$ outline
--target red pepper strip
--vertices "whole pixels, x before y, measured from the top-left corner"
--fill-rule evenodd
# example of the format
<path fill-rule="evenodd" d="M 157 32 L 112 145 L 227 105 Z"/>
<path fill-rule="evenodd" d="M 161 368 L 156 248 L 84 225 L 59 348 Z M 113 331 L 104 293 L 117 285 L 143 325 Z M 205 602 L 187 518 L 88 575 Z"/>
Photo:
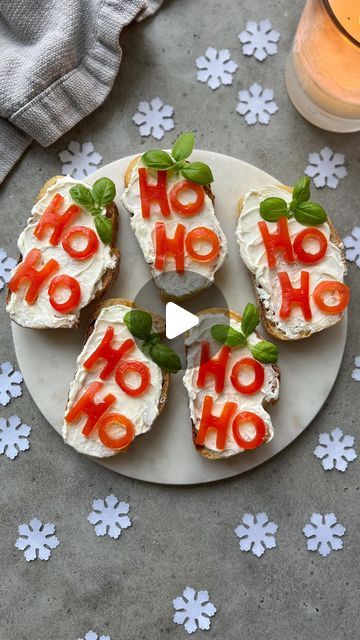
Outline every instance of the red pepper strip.
<path fill-rule="evenodd" d="M 105 446 L 111 449 L 121 450 L 127 447 L 135 438 L 135 428 L 133 422 L 123 415 L 118 413 L 109 413 L 102 416 L 98 422 L 98 434 L 101 441 Z M 111 425 L 118 425 L 125 428 L 125 435 L 118 437 L 113 437 L 108 431 L 108 427 Z"/>
<path fill-rule="evenodd" d="M 96 253 L 99 245 L 99 241 L 97 236 L 91 228 L 83 226 L 76 226 L 69 229 L 64 235 L 62 242 L 63 249 L 72 257 L 78 260 L 83 260 L 87 259 Z M 83 236 L 87 241 L 87 245 L 82 249 L 75 249 L 71 243 L 75 236 Z"/>
<path fill-rule="evenodd" d="M 316 285 L 318 286 L 314 289 L 313 296 L 314 300 L 320 310 L 329 315 L 333 315 L 342 313 L 348 305 L 350 300 L 350 290 L 348 286 L 343 283 L 336 281 L 324 281 Z M 338 304 L 333 305 L 329 305 L 324 302 L 324 293 L 338 293 Z"/>
<path fill-rule="evenodd" d="M 112 404 L 116 401 L 116 397 L 111 394 L 106 395 L 100 403 L 95 403 L 94 396 L 104 387 L 104 383 L 98 381 L 94 381 L 88 387 L 82 397 L 78 400 L 65 417 L 65 420 L 70 423 L 76 421 L 82 414 L 86 414 L 88 418 L 82 430 L 82 434 L 85 436 L 89 436 L 99 419 Z"/>
<path fill-rule="evenodd" d="M 245 357 L 236 362 L 232 369 L 230 379 L 234 388 L 241 393 L 248 395 L 256 393 L 263 386 L 265 375 L 264 368 L 261 363 L 250 357 Z M 241 383 L 239 379 L 239 374 L 242 367 L 248 367 L 252 368 L 255 376 L 253 381 L 246 385 Z"/>
<path fill-rule="evenodd" d="M 59 242 L 64 229 L 80 211 L 80 207 L 76 205 L 72 205 L 62 214 L 59 213 L 59 208 L 63 205 L 64 199 L 60 194 L 56 194 L 42 215 L 34 231 L 34 235 L 39 239 L 42 239 L 47 228 L 54 228 L 49 242 L 53 245 L 57 245 Z"/>
<path fill-rule="evenodd" d="M 51 306 L 57 311 L 61 313 L 68 313 L 77 307 L 80 301 L 81 293 L 79 282 L 74 278 L 65 274 L 53 277 L 48 290 L 48 293 Z M 63 288 L 68 288 L 70 292 L 68 299 L 64 302 L 57 302 L 54 296 L 57 290 Z"/>
<path fill-rule="evenodd" d="M 16 292 L 25 280 L 29 283 L 29 285 L 25 297 L 26 302 L 30 304 L 34 304 L 38 297 L 40 288 L 44 283 L 54 272 L 58 270 L 59 266 L 58 262 L 51 258 L 40 270 L 36 270 L 34 267 L 40 258 L 41 254 L 40 250 L 35 248 L 30 250 L 24 260 L 20 263 L 10 281 L 8 285 L 11 292 Z"/>
<path fill-rule="evenodd" d="M 183 216 L 192 216 L 200 212 L 203 207 L 205 198 L 205 193 L 202 186 L 186 180 L 174 184 L 170 192 L 170 202 L 174 211 Z M 185 204 L 180 201 L 179 197 L 180 195 L 187 190 L 194 191 L 196 198 L 195 200 Z"/>
<path fill-rule="evenodd" d="M 223 391 L 227 364 L 231 352 L 231 348 L 223 345 L 217 357 L 210 358 L 210 347 L 209 342 L 204 341 L 201 345 L 201 358 L 197 381 L 198 387 L 202 388 L 205 386 L 208 376 L 213 376 L 215 379 L 215 391 L 220 394 Z"/>
<path fill-rule="evenodd" d="M 308 264 L 318 263 L 323 258 L 326 253 L 328 244 L 327 239 L 323 233 L 320 230 L 313 227 L 309 227 L 300 232 L 295 238 L 293 246 L 295 253 L 301 262 Z M 319 244 L 319 250 L 315 253 L 310 253 L 304 249 L 303 244 L 307 238 L 315 238 Z"/>
<path fill-rule="evenodd" d="M 115 374 L 115 379 L 120 388 L 128 395 L 135 397 L 142 395 L 147 389 L 150 383 L 150 373 L 149 369 L 145 364 L 138 361 L 124 361 L 117 367 Z M 136 388 L 131 387 L 126 384 L 126 376 L 130 371 L 134 371 L 140 375 L 141 380 L 139 386 Z"/>
<path fill-rule="evenodd" d="M 287 263 L 293 263 L 295 260 L 292 247 L 288 229 L 288 222 L 286 217 L 282 216 L 277 222 L 277 232 L 273 233 L 269 232 L 266 222 L 262 221 L 258 223 L 259 227 L 267 253 L 268 264 L 270 268 L 274 268 L 276 265 L 276 251 L 281 251 Z"/>
<path fill-rule="evenodd" d="M 279 272 L 278 274 L 282 291 L 282 303 L 280 311 L 280 317 L 283 319 L 289 319 L 292 305 L 300 305 L 305 320 L 311 320 L 312 316 L 309 300 L 309 272 L 305 271 L 301 271 L 301 284 L 300 288 L 294 288 L 291 283 L 287 272 Z"/>
<path fill-rule="evenodd" d="M 142 216 L 149 219 L 151 211 L 151 204 L 156 203 L 159 205 L 161 213 L 165 216 L 170 216 L 170 211 L 167 196 L 166 186 L 167 182 L 167 171 L 158 171 L 157 176 L 157 184 L 149 184 L 147 181 L 147 172 L 146 168 L 139 168 L 138 172 L 139 174 L 139 181 Z"/>
<path fill-rule="evenodd" d="M 173 238 L 169 238 L 166 236 L 165 223 L 161 222 L 155 222 L 155 249 L 156 253 L 155 268 L 162 271 L 164 267 L 165 261 L 167 254 L 170 254 L 174 256 L 175 260 L 176 272 L 184 272 L 184 246 L 185 226 L 181 224 L 178 224 Z"/>
<path fill-rule="evenodd" d="M 230 421 L 234 412 L 237 408 L 237 402 L 226 402 L 222 408 L 220 416 L 215 416 L 211 413 L 213 404 L 213 400 L 211 396 L 205 396 L 203 406 L 202 414 L 198 432 L 195 440 L 195 444 L 204 445 L 207 433 L 211 429 L 215 429 L 217 433 L 216 438 L 216 445 L 217 449 L 221 450 L 225 449 L 227 432 Z"/>
<path fill-rule="evenodd" d="M 252 412 L 246 411 L 238 413 L 233 422 L 232 429 L 234 438 L 239 447 L 246 450 L 255 449 L 265 442 L 266 436 L 266 426 L 264 421 L 259 416 Z M 256 432 L 253 438 L 249 440 L 241 435 L 239 429 L 243 423 L 251 423 L 255 428 Z"/>
<path fill-rule="evenodd" d="M 190 231 L 186 237 L 185 241 L 185 245 L 189 256 L 199 262 L 209 262 L 218 256 L 220 248 L 220 241 L 218 235 L 212 230 L 206 227 L 197 227 Z M 207 254 L 200 254 L 194 249 L 193 244 L 201 240 L 213 246 Z"/>
<path fill-rule="evenodd" d="M 114 336 L 114 328 L 110 325 L 106 330 L 101 342 L 95 350 L 87 359 L 82 366 L 87 370 L 91 370 L 95 364 L 100 359 L 104 359 L 107 363 L 100 373 L 100 378 L 105 381 L 111 374 L 122 357 L 126 353 L 135 346 L 134 340 L 130 339 L 125 340 L 117 350 L 110 346 Z"/>

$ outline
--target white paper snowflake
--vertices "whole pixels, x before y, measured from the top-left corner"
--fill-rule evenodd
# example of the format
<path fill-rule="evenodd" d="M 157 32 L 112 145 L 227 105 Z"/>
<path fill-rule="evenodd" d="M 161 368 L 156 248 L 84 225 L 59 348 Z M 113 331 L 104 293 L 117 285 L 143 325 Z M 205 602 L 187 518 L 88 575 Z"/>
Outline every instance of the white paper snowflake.
<path fill-rule="evenodd" d="M 351 230 L 351 235 L 344 238 L 343 241 L 345 248 L 346 259 L 351 262 L 355 262 L 355 264 L 360 268 L 360 227 L 356 226 Z"/>
<path fill-rule="evenodd" d="M 114 495 L 110 495 L 105 498 L 105 500 L 99 499 L 94 500 L 92 505 L 93 511 L 88 515 L 87 519 L 91 524 L 95 525 L 95 531 L 97 536 L 103 536 L 107 534 L 109 537 L 117 539 L 121 534 L 123 529 L 125 529 L 131 526 L 131 519 L 126 515 L 129 511 L 129 504 L 124 502 L 120 502 L 118 498 Z"/>
<path fill-rule="evenodd" d="M 86 142 L 82 144 L 76 141 L 71 141 L 68 146 L 67 150 L 64 150 L 59 153 L 59 157 L 62 163 L 63 163 L 62 170 L 63 175 L 69 175 L 77 179 L 82 179 L 94 172 L 96 168 L 102 161 L 102 156 L 96 152 L 92 143 L 90 142 Z"/>
<path fill-rule="evenodd" d="M 310 153 L 308 157 L 309 164 L 305 170 L 305 174 L 312 178 L 316 187 L 320 188 L 326 185 L 331 188 L 335 188 L 339 185 L 339 180 L 343 178 L 347 175 L 347 171 L 344 166 L 345 156 L 339 153 L 334 153 L 329 147 L 325 147 L 318 153 Z"/>
<path fill-rule="evenodd" d="M 319 554 L 325 557 L 329 555 L 332 550 L 339 550 L 343 548 L 342 536 L 346 533 L 346 528 L 337 522 L 336 516 L 332 513 L 323 515 L 318 513 L 313 513 L 310 520 L 311 524 L 306 524 L 303 530 L 303 532 L 307 539 L 307 548 L 311 551 L 318 551 Z"/>
<path fill-rule="evenodd" d="M 278 107 L 275 101 L 273 100 L 274 94 L 272 90 L 267 88 L 263 89 L 259 84 L 255 83 L 247 90 L 240 90 L 238 94 L 239 102 L 236 110 L 240 115 L 245 116 L 245 120 L 249 126 L 258 122 L 262 124 L 268 124 L 270 120 L 270 116 L 278 111 Z"/>
<path fill-rule="evenodd" d="M 274 548 L 276 544 L 275 534 L 279 527 L 274 523 L 269 521 L 268 517 L 264 511 L 255 515 L 247 513 L 243 515 L 242 522 L 235 530 L 235 533 L 240 540 L 239 546 L 242 551 L 252 551 L 252 553 L 258 557 L 262 556 L 266 549 Z"/>
<path fill-rule="evenodd" d="M 228 49 L 224 49 L 218 50 L 210 46 L 206 51 L 204 56 L 198 57 L 195 61 L 196 65 L 199 70 L 197 73 L 197 80 L 203 83 L 207 83 L 213 91 L 222 85 L 231 85 L 233 80 L 233 75 L 238 67 L 238 66 L 230 57 L 230 53 Z"/>
<path fill-rule="evenodd" d="M 354 356 L 354 361 L 355 367 L 352 372 L 352 378 L 357 381 L 360 381 L 360 356 L 356 356 L 355 358 Z"/>
<path fill-rule="evenodd" d="M 95 632 L 91 630 L 85 634 L 85 635 L 83 639 L 78 638 L 80 639 L 78 640 L 111 640 L 109 636 L 100 635 L 100 636 Z"/>
<path fill-rule="evenodd" d="M 15 415 L 6 420 L 5 418 L 0 418 L 0 455 L 5 453 L 8 458 L 12 460 L 17 457 L 18 453 L 29 449 L 30 444 L 28 438 L 31 432 L 31 427 L 22 423 L 21 419 Z"/>
<path fill-rule="evenodd" d="M 169 131 L 173 129 L 175 125 L 172 117 L 174 113 L 174 109 L 171 105 L 164 104 L 160 98 L 157 97 L 149 102 L 143 101 L 138 103 L 137 111 L 132 118 L 134 122 L 139 128 L 139 132 L 141 136 L 147 136 L 151 135 L 158 140 L 162 139 L 166 131 Z"/>
<path fill-rule="evenodd" d="M 22 394 L 20 383 L 21 384 L 23 380 L 22 374 L 14 369 L 10 362 L 3 362 L 0 366 L 0 405 L 5 406 L 10 402 L 11 398 L 20 397 Z"/>
<path fill-rule="evenodd" d="M 272 24 L 267 18 L 258 23 L 253 21 L 248 21 L 246 25 L 246 30 L 241 32 L 238 36 L 241 43 L 243 44 L 242 51 L 244 55 L 253 56 L 258 60 L 262 61 L 269 55 L 273 55 L 277 53 L 278 49 L 276 44 L 280 37 L 280 33 L 272 28 Z"/>
<path fill-rule="evenodd" d="M 48 523 L 43 524 L 39 519 L 35 518 L 27 524 L 22 524 L 17 528 L 20 535 L 15 544 L 16 548 L 24 552 L 24 556 L 28 562 L 37 558 L 43 560 L 48 560 L 51 554 L 51 550 L 55 548 L 59 545 L 59 541 L 55 535 L 55 528 L 54 524 Z"/>
<path fill-rule="evenodd" d="M 207 591 L 196 591 L 190 587 L 186 587 L 182 595 L 173 600 L 173 606 L 176 611 L 173 618 L 175 624 L 183 625 L 188 634 L 194 633 L 198 629 L 209 630 L 211 622 L 210 618 L 216 613 L 216 608 L 209 600 L 209 595 Z"/>
<path fill-rule="evenodd" d="M 356 453 L 353 448 L 354 442 L 354 437 L 349 435 L 344 435 L 342 430 L 340 428 L 336 428 L 329 433 L 323 433 L 319 435 L 319 445 L 314 449 L 314 454 L 318 459 L 322 460 L 322 465 L 325 470 L 331 470 L 335 468 L 336 470 L 344 472 L 348 467 L 348 463 L 356 459 Z"/>
<path fill-rule="evenodd" d="M 8 256 L 6 252 L 3 248 L 0 248 L 0 290 L 2 290 L 5 284 L 9 282 L 11 274 L 11 271 L 15 268 L 16 264 L 16 260 Z"/>

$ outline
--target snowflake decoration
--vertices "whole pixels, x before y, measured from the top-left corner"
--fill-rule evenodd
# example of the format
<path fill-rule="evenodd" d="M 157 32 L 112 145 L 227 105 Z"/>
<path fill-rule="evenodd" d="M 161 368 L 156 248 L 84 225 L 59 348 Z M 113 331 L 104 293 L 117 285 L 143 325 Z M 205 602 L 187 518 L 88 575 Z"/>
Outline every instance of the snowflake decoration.
<path fill-rule="evenodd" d="M 24 556 L 28 562 L 37 558 L 43 560 L 48 560 L 51 554 L 51 550 L 55 548 L 59 545 L 59 541 L 55 535 L 55 526 L 50 523 L 43 524 L 39 519 L 35 518 L 30 521 L 30 524 L 22 524 L 17 528 L 20 535 L 15 544 L 16 548 L 24 552 Z"/>
<path fill-rule="evenodd" d="M 310 520 L 312 524 L 306 524 L 302 531 L 308 540 L 307 541 L 307 548 L 311 551 L 318 551 L 319 554 L 325 557 L 331 553 L 331 550 L 339 550 L 343 548 L 343 543 L 341 537 L 346 533 L 346 528 L 337 522 L 336 516 L 332 513 L 323 515 L 318 513 L 313 513 Z"/>
<path fill-rule="evenodd" d="M 262 556 L 266 549 L 274 548 L 276 544 L 275 534 L 279 527 L 274 523 L 269 521 L 268 516 L 263 512 L 254 515 L 247 513 L 243 515 L 242 522 L 235 530 L 235 533 L 240 540 L 239 546 L 242 551 L 252 551 L 252 553 L 258 557 Z"/>
<path fill-rule="evenodd" d="M 91 630 L 85 634 L 84 639 L 78 639 L 81 640 L 111 640 L 109 636 L 100 635 L 102 636 L 100 636 L 95 632 Z"/>
<path fill-rule="evenodd" d="M 198 57 L 195 61 L 196 65 L 199 70 L 197 73 L 197 80 L 203 83 L 207 83 L 213 91 L 222 85 L 231 85 L 233 80 L 232 76 L 238 67 L 238 66 L 234 61 L 230 59 L 230 53 L 228 49 L 224 49 L 218 50 L 210 46 L 206 51 L 204 56 Z"/>
<path fill-rule="evenodd" d="M 183 625 L 188 634 L 194 633 L 198 629 L 209 630 L 211 622 L 210 618 L 216 613 L 216 608 L 209 600 L 209 595 L 207 591 L 196 591 L 190 587 L 186 587 L 182 595 L 173 600 L 173 606 L 176 611 L 173 618 L 175 624 Z"/>
<path fill-rule="evenodd" d="M 342 430 L 340 428 L 336 428 L 329 433 L 323 433 L 319 435 L 319 445 L 314 449 L 314 454 L 318 459 L 322 460 L 322 465 L 325 470 L 331 470 L 335 468 L 336 470 L 344 472 L 348 467 L 348 463 L 356 459 L 356 454 L 353 448 L 354 442 L 354 437 L 349 435 L 344 435 Z"/>
<path fill-rule="evenodd" d="M 353 369 L 352 374 L 352 378 L 357 381 L 360 381 L 360 356 L 356 356 L 354 359 L 355 368 Z"/>
<path fill-rule="evenodd" d="M 86 142 L 81 145 L 78 141 L 71 141 L 68 146 L 67 150 L 64 150 L 59 153 L 59 157 L 62 163 L 63 163 L 62 170 L 63 175 L 69 175 L 75 178 L 80 179 L 84 178 L 94 172 L 96 168 L 102 161 L 102 156 L 95 151 L 94 146 L 91 142 Z"/>
<path fill-rule="evenodd" d="M 278 107 L 276 103 L 273 99 L 274 95 L 273 91 L 267 88 L 263 89 L 259 84 L 255 83 L 247 90 L 240 90 L 238 96 L 240 101 L 237 106 L 237 111 L 240 115 L 245 116 L 245 120 L 249 126 L 258 122 L 262 124 L 268 124 L 270 120 L 270 116 L 278 111 Z"/>
<path fill-rule="evenodd" d="M 346 259 L 351 262 L 355 262 L 355 264 L 360 268 L 360 227 L 356 226 L 352 230 L 351 235 L 344 238 L 343 241 L 345 247 Z"/>
<path fill-rule="evenodd" d="M 171 105 L 164 104 L 160 98 L 157 97 L 149 102 L 143 101 L 139 102 L 137 111 L 132 118 L 134 122 L 139 128 L 139 132 L 141 136 L 147 136 L 152 135 L 154 139 L 161 140 L 166 132 L 173 129 L 175 125 L 172 117 L 174 113 L 174 109 Z"/>
<path fill-rule="evenodd" d="M 5 453 L 8 458 L 12 460 L 17 457 L 18 453 L 29 449 L 30 444 L 28 438 L 31 432 L 31 427 L 22 423 L 21 419 L 15 415 L 6 420 L 5 418 L 0 418 L 0 455 Z"/>
<path fill-rule="evenodd" d="M 0 366 L 0 405 L 5 406 L 10 402 L 11 398 L 18 397 L 22 395 L 21 387 L 20 385 L 23 380 L 22 374 L 14 369 L 10 362 L 3 362 Z"/>
<path fill-rule="evenodd" d="M 123 529 L 125 529 L 131 526 L 131 519 L 126 515 L 129 511 L 129 504 L 124 502 L 120 502 L 117 497 L 113 495 L 108 495 L 105 500 L 99 499 L 94 500 L 92 505 L 93 511 L 88 515 L 87 519 L 91 524 L 95 525 L 95 531 L 97 536 L 103 536 L 107 534 L 109 537 L 117 539 L 121 534 Z"/>
<path fill-rule="evenodd" d="M 280 33 L 272 28 L 272 24 L 267 18 L 257 23 L 253 21 L 247 21 L 246 30 L 241 32 L 238 36 L 241 43 L 243 44 L 242 51 L 244 55 L 253 56 L 259 61 L 263 61 L 268 55 L 273 55 L 277 53 L 278 49 L 276 44 L 280 38 Z"/>
<path fill-rule="evenodd" d="M 0 248 L 0 291 L 4 288 L 5 283 L 9 282 L 11 274 L 11 271 L 15 268 L 16 264 L 16 260 L 8 256 L 4 249 Z"/>
<path fill-rule="evenodd" d="M 326 185 L 331 188 L 335 188 L 339 185 L 339 180 L 343 178 L 347 175 L 347 171 L 344 166 L 345 156 L 339 153 L 334 153 L 329 147 L 325 147 L 318 153 L 310 153 L 308 157 L 309 164 L 305 170 L 305 174 L 312 178 L 316 187 L 320 188 Z"/>

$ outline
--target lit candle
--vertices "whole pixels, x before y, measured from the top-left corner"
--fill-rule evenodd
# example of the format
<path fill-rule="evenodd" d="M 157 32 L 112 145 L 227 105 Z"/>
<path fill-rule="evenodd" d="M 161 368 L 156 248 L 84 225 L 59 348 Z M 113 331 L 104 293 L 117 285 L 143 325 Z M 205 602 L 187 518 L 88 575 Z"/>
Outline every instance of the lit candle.
<path fill-rule="evenodd" d="M 286 73 L 286 84 L 290 99 L 301 114 L 312 123 L 327 130 L 347 132 L 360 130 L 360 0 L 307 0 L 295 37 L 292 50 L 288 59 Z"/>

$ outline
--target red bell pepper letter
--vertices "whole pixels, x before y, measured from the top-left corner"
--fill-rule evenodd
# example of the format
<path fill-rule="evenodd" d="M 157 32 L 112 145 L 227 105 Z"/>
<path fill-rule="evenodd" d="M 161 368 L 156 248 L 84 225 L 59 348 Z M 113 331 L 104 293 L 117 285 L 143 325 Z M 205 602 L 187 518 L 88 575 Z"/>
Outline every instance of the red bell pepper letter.
<path fill-rule="evenodd" d="M 177 272 L 184 272 L 184 248 L 185 226 L 181 224 L 178 224 L 173 239 L 166 236 L 165 223 L 161 222 L 157 222 L 155 225 L 155 235 L 156 251 L 155 268 L 159 270 L 163 270 L 167 254 L 173 255 Z"/>
<path fill-rule="evenodd" d="M 264 443 L 266 438 L 266 424 L 258 415 L 249 411 L 245 411 L 239 413 L 234 419 L 232 427 L 234 439 L 240 448 L 247 450 L 254 449 Z M 243 437 L 240 432 L 240 428 L 243 423 L 248 423 L 252 424 L 255 430 L 255 434 L 251 439 Z"/>
<path fill-rule="evenodd" d="M 134 340 L 130 339 L 125 340 L 117 349 L 110 346 L 114 336 L 114 327 L 109 326 L 106 331 L 104 336 L 100 344 L 84 363 L 83 365 L 86 370 L 91 370 L 96 362 L 100 359 L 104 359 L 107 363 L 100 373 L 100 378 L 105 381 L 111 374 L 123 355 L 135 346 Z"/>
<path fill-rule="evenodd" d="M 222 408 L 220 416 L 216 416 L 212 414 L 212 409 L 213 401 L 211 396 L 205 396 L 199 428 L 195 441 L 195 444 L 204 445 L 206 436 L 209 429 L 215 429 L 217 433 L 216 438 L 216 447 L 220 450 L 224 450 L 226 443 L 226 437 L 229 424 L 233 414 L 237 408 L 237 402 L 226 402 Z"/>
<path fill-rule="evenodd" d="M 87 415 L 88 418 L 82 430 L 83 436 L 89 436 L 91 432 L 100 418 L 105 412 L 116 400 L 115 396 L 111 394 L 106 395 L 103 400 L 96 404 L 93 397 L 104 387 L 104 383 L 97 381 L 93 381 L 82 396 L 75 404 L 65 417 L 65 420 L 70 423 L 74 422 L 83 414 Z"/>
<path fill-rule="evenodd" d="M 300 288 L 294 288 L 291 283 L 287 272 L 279 272 L 278 276 L 280 281 L 282 292 L 282 305 L 280 311 L 280 317 L 283 319 L 289 319 L 292 305 L 297 305 L 301 307 L 305 320 L 311 320 L 312 316 L 309 300 L 309 272 L 305 271 L 301 271 L 301 283 Z"/>
<path fill-rule="evenodd" d="M 262 221 L 258 223 L 259 227 L 267 253 L 268 264 L 270 268 L 275 268 L 276 264 L 276 251 L 281 251 L 287 263 L 293 263 L 295 260 L 292 247 L 288 229 L 288 222 L 285 216 L 279 218 L 277 225 L 277 232 L 273 233 L 269 232 L 266 222 Z"/>
<path fill-rule="evenodd" d="M 151 211 L 151 204 L 156 203 L 159 205 L 161 213 L 165 216 L 170 216 L 170 210 L 168 201 L 166 188 L 167 178 L 167 171 L 158 171 L 157 177 L 157 181 L 154 185 L 147 182 L 147 172 L 146 168 L 139 168 L 138 172 L 139 174 L 139 181 L 142 216 L 149 219 Z"/>
<path fill-rule="evenodd" d="M 59 242 L 64 229 L 74 218 L 80 211 L 80 207 L 76 205 L 71 205 L 63 214 L 59 214 L 59 210 L 63 204 L 64 198 L 60 194 L 56 194 L 44 212 L 34 230 L 34 234 L 38 239 L 42 239 L 46 230 L 50 227 L 54 229 L 50 238 L 50 243 L 56 246 Z"/>
<path fill-rule="evenodd" d="M 205 386 L 208 375 L 215 377 L 215 391 L 220 394 L 224 388 L 224 384 L 226 369 L 231 350 L 231 348 L 226 346 L 222 347 L 217 357 L 210 358 L 210 348 L 208 342 L 203 342 L 201 346 L 201 359 L 197 381 L 197 385 L 201 388 Z"/>
<path fill-rule="evenodd" d="M 26 302 L 30 304 L 34 304 L 38 297 L 40 288 L 49 277 L 60 267 L 56 260 L 51 259 L 39 270 L 35 269 L 35 265 L 39 260 L 41 256 L 40 250 L 33 248 L 27 255 L 17 268 L 8 285 L 11 292 L 16 292 L 25 280 L 29 285 L 25 297 Z"/>

